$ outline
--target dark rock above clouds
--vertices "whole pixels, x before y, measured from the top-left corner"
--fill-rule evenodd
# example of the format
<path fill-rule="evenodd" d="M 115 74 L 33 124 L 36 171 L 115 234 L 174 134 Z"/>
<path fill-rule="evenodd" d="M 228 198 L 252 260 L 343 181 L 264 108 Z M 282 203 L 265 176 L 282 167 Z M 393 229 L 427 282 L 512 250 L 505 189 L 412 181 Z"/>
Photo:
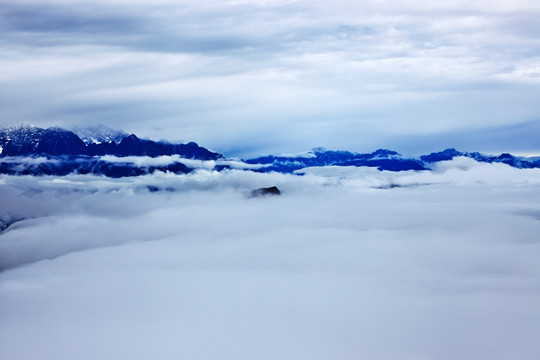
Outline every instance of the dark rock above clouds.
<path fill-rule="evenodd" d="M 250 197 L 254 197 L 269 196 L 281 195 L 281 191 L 275 186 L 270 187 L 262 188 L 255 189 L 250 192 Z"/>

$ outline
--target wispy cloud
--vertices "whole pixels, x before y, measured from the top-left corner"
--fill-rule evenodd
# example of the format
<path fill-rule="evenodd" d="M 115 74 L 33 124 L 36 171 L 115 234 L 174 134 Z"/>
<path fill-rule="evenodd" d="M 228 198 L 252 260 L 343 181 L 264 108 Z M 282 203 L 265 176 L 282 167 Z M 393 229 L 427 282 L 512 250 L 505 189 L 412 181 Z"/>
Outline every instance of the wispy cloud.
<path fill-rule="evenodd" d="M 512 126 L 538 120 L 537 101 L 540 53 L 537 18 L 540 12 L 535 1 L 461 2 L 427 4 L 415 1 L 309 2 L 301 1 L 183 2 L 74 2 L 70 1 L 20 2 L 5 1 L 1 6 L 3 36 L 0 45 L 2 69 L 0 99 L 4 114 L 2 122 L 28 121 L 43 125 L 57 125 L 104 123 L 146 136 L 176 140 L 193 140 L 231 154 L 300 151 L 319 145 L 365 151 L 378 147 L 407 146 L 395 139 L 418 135 L 423 138 L 467 132 L 471 127 L 489 132 L 492 127 Z M 496 146 L 497 140 L 488 140 L 489 145 Z"/>

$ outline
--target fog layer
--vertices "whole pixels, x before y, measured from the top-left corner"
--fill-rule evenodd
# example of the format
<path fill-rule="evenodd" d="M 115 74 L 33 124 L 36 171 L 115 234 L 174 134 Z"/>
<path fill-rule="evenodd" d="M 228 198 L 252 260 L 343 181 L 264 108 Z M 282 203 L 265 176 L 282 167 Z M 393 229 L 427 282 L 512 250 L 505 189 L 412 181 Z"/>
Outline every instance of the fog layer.
<path fill-rule="evenodd" d="M 540 222 L 540 170 L 518 170 L 502 164 L 479 164 L 469 159 L 456 159 L 431 172 L 386 173 L 371 169 L 343 168 L 305 169 L 306 176 L 259 174 L 237 170 L 219 173 L 203 171 L 188 175 L 159 174 L 129 179 L 112 179 L 88 176 L 0 178 L 1 220 L 9 225 L 0 235 L 0 345 L 3 359 L 362 359 L 535 359 L 540 352 L 540 285 L 539 241 Z M 250 199 L 246 194 L 255 187 L 278 185 L 283 195 Z"/>

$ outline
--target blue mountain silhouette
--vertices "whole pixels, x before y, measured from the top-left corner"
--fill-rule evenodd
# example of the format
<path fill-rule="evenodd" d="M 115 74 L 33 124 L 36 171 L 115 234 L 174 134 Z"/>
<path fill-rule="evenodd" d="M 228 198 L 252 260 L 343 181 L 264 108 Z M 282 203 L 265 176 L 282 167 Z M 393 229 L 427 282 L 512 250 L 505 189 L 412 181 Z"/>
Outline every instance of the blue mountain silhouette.
<path fill-rule="evenodd" d="M 214 160 L 214 170 L 220 171 L 230 167 L 223 155 L 209 150 L 193 142 L 185 144 L 175 144 L 138 138 L 136 135 L 101 127 L 79 129 L 77 133 L 84 134 L 84 141 L 74 132 L 57 127 L 45 129 L 31 126 L 21 126 L 0 129 L 0 174 L 23 175 L 66 175 L 71 173 L 104 175 L 111 177 L 137 176 L 159 171 L 185 174 L 194 170 L 194 165 L 187 166 L 181 159 Z M 438 162 L 451 160 L 456 157 L 468 157 L 480 162 L 493 163 L 503 163 L 516 168 L 540 168 L 540 160 L 517 157 L 507 153 L 499 155 L 484 155 L 477 152 L 461 152 L 452 148 L 414 158 L 405 158 L 395 151 L 384 149 L 379 149 L 371 153 L 359 153 L 328 150 L 319 147 L 299 156 L 278 156 L 270 155 L 244 160 L 246 167 L 258 172 L 301 173 L 301 169 L 309 167 L 338 166 L 372 167 L 382 171 L 431 170 Z M 121 158 L 145 156 L 151 158 L 176 155 L 166 164 L 142 166 Z M 113 160 L 104 155 L 114 156 Z"/>

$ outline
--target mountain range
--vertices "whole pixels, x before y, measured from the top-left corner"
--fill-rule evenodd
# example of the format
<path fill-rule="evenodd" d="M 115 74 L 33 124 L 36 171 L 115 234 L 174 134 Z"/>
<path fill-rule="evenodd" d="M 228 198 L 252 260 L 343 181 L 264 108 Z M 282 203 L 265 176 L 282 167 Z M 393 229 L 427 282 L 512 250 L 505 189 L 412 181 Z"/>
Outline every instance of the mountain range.
<path fill-rule="evenodd" d="M 540 168 L 540 159 L 517 157 L 506 153 L 495 156 L 486 155 L 476 152 L 461 152 L 455 149 L 448 149 L 415 158 L 405 158 L 395 151 L 384 149 L 379 149 L 371 153 L 357 153 L 346 151 L 333 151 L 318 147 L 304 154 L 293 156 L 277 156 L 271 155 L 245 160 L 228 160 L 221 154 L 209 150 L 193 142 L 179 144 L 141 139 L 135 135 L 101 126 L 71 130 L 55 127 L 45 129 L 32 126 L 19 126 L 0 129 L 0 174 L 21 175 L 66 175 L 72 173 L 102 175 L 112 177 L 137 176 L 160 171 L 181 174 L 188 173 L 202 166 L 219 171 L 224 169 L 237 168 L 259 172 L 302 173 L 301 169 L 309 167 L 336 166 L 374 167 L 382 171 L 431 170 L 437 162 L 450 160 L 456 157 L 468 157 L 480 162 L 493 163 L 503 163 L 516 168 Z M 136 161 L 140 157 L 159 160 Z M 210 166 L 208 161 L 213 161 Z"/>
<path fill-rule="evenodd" d="M 0 156 L 29 156 L 44 155 L 48 156 L 79 155 L 96 156 L 103 155 L 126 156 L 148 156 L 153 157 L 167 155 L 179 155 L 186 158 L 206 160 L 217 160 L 223 156 L 208 150 L 192 142 L 185 144 L 173 144 L 141 139 L 134 135 L 112 130 L 108 132 L 106 127 L 97 127 L 84 129 L 86 143 L 75 132 L 57 127 L 44 129 L 32 126 L 19 126 L 0 130 Z M 115 132 L 116 136 L 111 136 L 111 132 Z M 95 133 L 91 134 L 92 129 Z"/>

